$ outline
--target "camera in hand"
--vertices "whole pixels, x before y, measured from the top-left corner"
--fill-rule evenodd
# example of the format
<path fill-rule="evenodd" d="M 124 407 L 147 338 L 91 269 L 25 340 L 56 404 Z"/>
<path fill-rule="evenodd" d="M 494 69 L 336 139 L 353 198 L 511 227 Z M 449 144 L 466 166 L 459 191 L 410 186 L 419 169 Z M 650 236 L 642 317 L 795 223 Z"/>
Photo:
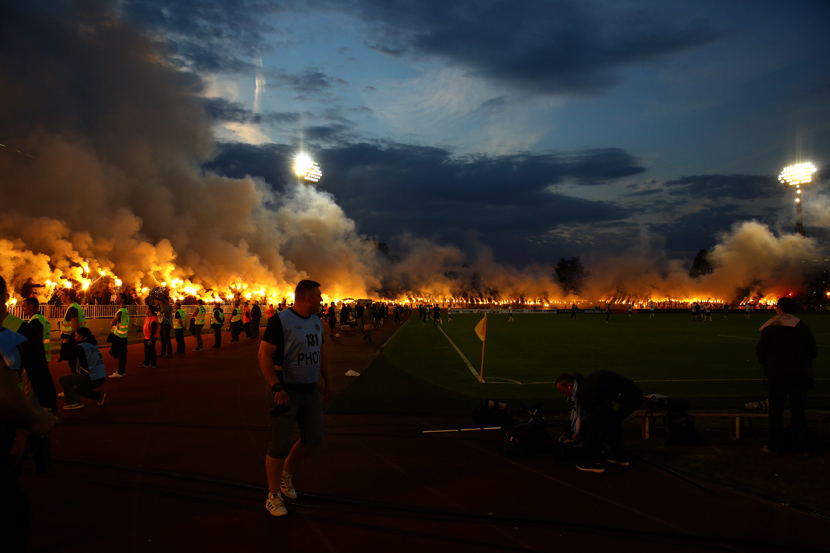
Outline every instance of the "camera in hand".
<path fill-rule="evenodd" d="M 272 409 L 270 413 L 272 417 L 277 417 L 283 415 L 289 411 L 289 405 L 281 405 L 277 404 Z"/>

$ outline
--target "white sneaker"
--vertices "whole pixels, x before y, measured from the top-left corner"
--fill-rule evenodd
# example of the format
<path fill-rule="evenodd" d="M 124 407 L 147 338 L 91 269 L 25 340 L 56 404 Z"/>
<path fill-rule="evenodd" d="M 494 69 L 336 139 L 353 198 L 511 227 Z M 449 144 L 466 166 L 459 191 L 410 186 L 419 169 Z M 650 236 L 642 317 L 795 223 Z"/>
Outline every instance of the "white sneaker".
<path fill-rule="evenodd" d="M 290 499 L 297 499 L 297 493 L 293 485 L 292 473 L 288 472 L 284 472 L 281 479 L 280 486 L 280 490 L 284 496 Z"/>
<path fill-rule="evenodd" d="M 125 374 L 121 374 L 117 372 L 115 372 L 110 375 L 110 378 L 122 378 L 126 376 L 126 372 Z"/>
<path fill-rule="evenodd" d="M 266 501 L 265 506 L 266 508 L 272 516 L 284 516 L 288 514 L 287 510 L 279 493 L 275 494 L 270 494 L 270 492 Z"/>

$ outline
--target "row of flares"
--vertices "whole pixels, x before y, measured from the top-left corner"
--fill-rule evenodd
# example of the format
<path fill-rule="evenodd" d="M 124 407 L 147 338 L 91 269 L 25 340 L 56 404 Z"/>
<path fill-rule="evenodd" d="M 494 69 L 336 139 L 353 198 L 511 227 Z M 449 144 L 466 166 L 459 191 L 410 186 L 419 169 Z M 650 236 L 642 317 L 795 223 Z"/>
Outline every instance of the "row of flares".
<path fill-rule="evenodd" d="M 437 305 L 479 308 L 505 308 L 509 306 L 529 308 L 568 308 L 575 304 L 580 308 L 604 307 L 607 303 L 614 306 L 632 306 L 638 309 L 648 309 L 652 302 L 658 307 L 690 306 L 696 304 L 722 307 L 725 303 L 723 299 L 713 298 L 615 298 L 588 300 L 578 298 L 548 299 L 499 299 L 483 297 L 433 296 L 401 297 L 382 301 L 402 305 Z M 265 304 L 292 303 L 294 298 L 293 291 L 239 282 L 230 284 L 224 292 L 207 289 L 189 279 L 174 278 L 168 282 L 159 282 L 155 288 L 164 288 L 171 301 L 202 300 L 208 303 L 232 303 L 237 300 L 255 300 Z M 115 293 L 124 291 L 123 281 L 107 268 L 90 269 L 89 263 L 85 262 L 69 269 L 68 276 L 45 280 L 45 286 L 38 288 L 38 295 L 45 301 L 52 297 L 57 290 L 70 287 L 78 292 L 88 292 L 100 279 L 109 279 L 107 290 Z M 744 306 L 748 303 L 759 306 L 771 306 L 778 300 L 775 296 L 743 301 L 736 305 Z M 323 302 L 338 305 L 358 301 L 352 298 L 333 298 L 323 293 Z M 134 289 L 138 296 L 145 297 L 152 292 L 150 287 L 136 283 Z M 18 299 L 11 294 L 8 306 L 16 306 Z"/>

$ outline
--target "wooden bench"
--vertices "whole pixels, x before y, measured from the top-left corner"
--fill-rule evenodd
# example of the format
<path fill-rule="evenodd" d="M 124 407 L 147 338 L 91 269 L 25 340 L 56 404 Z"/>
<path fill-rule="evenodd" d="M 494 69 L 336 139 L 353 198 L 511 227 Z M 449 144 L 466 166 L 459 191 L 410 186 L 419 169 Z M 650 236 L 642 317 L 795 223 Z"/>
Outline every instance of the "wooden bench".
<path fill-rule="evenodd" d="M 768 411 L 747 411 L 735 409 L 736 410 L 689 410 L 688 414 L 694 418 L 726 418 L 730 437 L 736 440 L 740 439 L 740 432 L 745 423 L 752 430 L 752 418 L 768 418 Z M 649 439 L 653 428 L 660 419 L 665 426 L 666 410 L 637 410 L 633 415 L 640 418 L 641 436 L 645 439 Z M 823 435 L 826 429 L 830 429 L 830 410 L 806 410 L 807 419 L 817 419 L 819 437 Z M 790 417 L 790 411 L 784 411 L 784 417 Z"/>

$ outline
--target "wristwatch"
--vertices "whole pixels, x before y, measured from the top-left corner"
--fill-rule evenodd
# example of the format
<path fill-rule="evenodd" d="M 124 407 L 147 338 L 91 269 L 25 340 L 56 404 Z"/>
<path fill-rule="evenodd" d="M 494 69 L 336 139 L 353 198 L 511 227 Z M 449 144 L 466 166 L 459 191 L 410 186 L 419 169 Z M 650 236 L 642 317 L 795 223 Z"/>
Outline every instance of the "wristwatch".
<path fill-rule="evenodd" d="M 272 384 L 271 389 L 272 393 L 276 393 L 284 390 L 283 384 L 279 383 L 278 383 L 273 385 Z"/>

